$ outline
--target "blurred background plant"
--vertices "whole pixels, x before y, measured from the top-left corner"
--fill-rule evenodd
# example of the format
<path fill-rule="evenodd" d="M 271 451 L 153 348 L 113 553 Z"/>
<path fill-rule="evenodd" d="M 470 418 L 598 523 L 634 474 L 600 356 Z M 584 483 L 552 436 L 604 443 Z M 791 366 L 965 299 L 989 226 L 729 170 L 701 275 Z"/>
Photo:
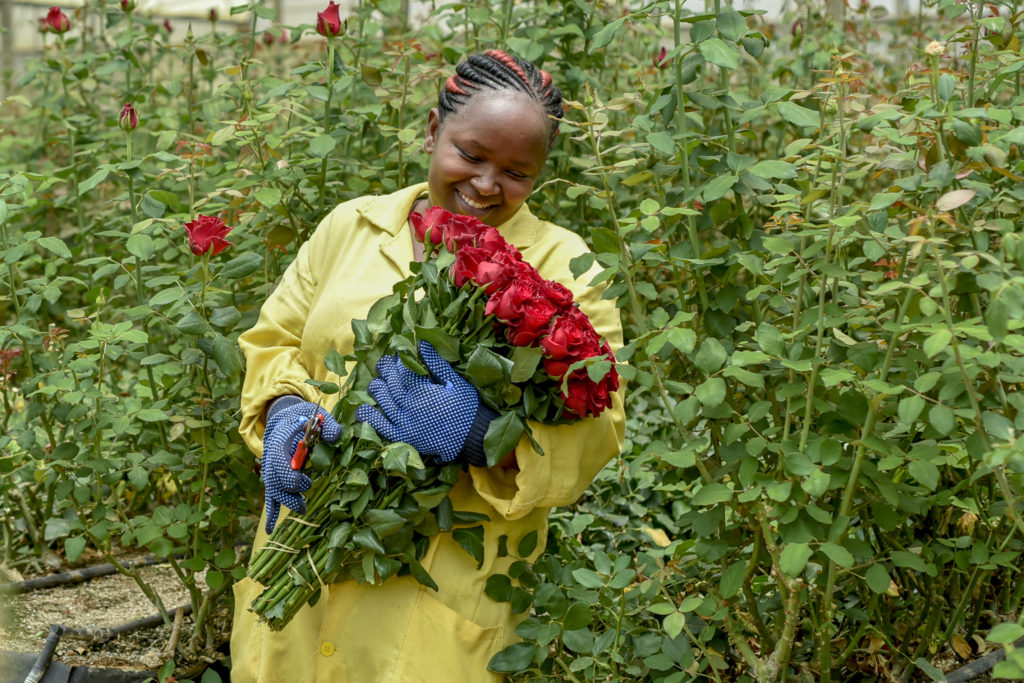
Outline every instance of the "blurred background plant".
<path fill-rule="evenodd" d="M 518 631 L 524 640 L 491 663 L 525 680 L 809 680 L 932 677 L 1003 643 L 1010 653 L 997 674 L 1024 677 L 1021 563 L 1024 394 L 1024 246 L 1018 221 L 1024 184 L 1021 14 L 1015 3 L 925 2 L 917 14 L 891 22 L 877 6 L 795 2 L 778 19 L 717 3 L 438 2 L 430 22 L 410 22 L 403 2 L 359 2 L 336 38 L 321 38 L 313 14 L 303 24 L 263 28 L 275 13 L 259 2 L 237 7 L 237 25 L 168 33 L 161 23 L 108 0 L 68 13 L 69 32 L 48 34 L 44 57 L 27 65 L 0 109 L 0 226 L 5 269 L 0 355 L 4 427 L 0 442 L 3 563 L 26 572 L 100 553 L 116 562 L 128 550 L 145 550 L 172 561 L 199 614 L 190 647 L 209 650 L 220 638 L 207 615 L 224 606 L 258 516 L 259 478 L 235 431 L 242 360 L 234 345 L 300 243 L 333 204 L 425 178 L 427 158 L 420 150 L 426 114 L 451 66 L 467 53 L 502 45 L 552 71 L 569 104 L 545 179 L 530 199 L 536 213 L 583 234 L 596 253 L 572 265 L 580 273 L 595 259 L 624 316 L 630 413 L 626 447 L 577 506 L 554 512 L 546 554 L 490 581 L 489 594 L 529 616 Z M 230 246 L 203 251 L 183 226 L 201 219 Z M 132 104 L 138 125 L 124 126 L 123 105 Z M 75 28 L 94 19 L 105 29 L 86 35 Z"/>

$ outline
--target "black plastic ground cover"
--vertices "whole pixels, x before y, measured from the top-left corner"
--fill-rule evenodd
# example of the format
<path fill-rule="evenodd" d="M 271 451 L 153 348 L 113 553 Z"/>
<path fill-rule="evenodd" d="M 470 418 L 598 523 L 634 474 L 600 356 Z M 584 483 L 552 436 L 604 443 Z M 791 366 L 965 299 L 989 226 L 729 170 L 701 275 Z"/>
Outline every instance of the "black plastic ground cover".
<path fill-rule="evenodd" d="M 82 666 L 68 666 L 58 661 L 52 661 L 39 683 L 139 683 L 156 678 L 157 673 L 149 670 L 132 671 L 120 669 Z M 33 654 L 0 651 L 0 683 L 23 683 L 36 663 L 37 655 Z"/>

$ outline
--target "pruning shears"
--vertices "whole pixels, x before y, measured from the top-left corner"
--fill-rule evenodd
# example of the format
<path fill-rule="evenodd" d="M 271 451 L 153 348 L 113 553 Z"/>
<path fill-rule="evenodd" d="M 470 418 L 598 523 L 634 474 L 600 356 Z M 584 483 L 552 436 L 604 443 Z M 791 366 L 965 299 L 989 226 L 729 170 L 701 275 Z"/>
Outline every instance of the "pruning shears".
<path fill-rule="evenodd" d="M 320 412 L 321 401 L 318 401 L 309 419 L 306 421 L 303 433 L 303 437 L 299 442 L 293 454 L 291 461 L 291 470 L 302 470 L 308 456 L 321 437 L 324 421 L 324 417 Z"/>

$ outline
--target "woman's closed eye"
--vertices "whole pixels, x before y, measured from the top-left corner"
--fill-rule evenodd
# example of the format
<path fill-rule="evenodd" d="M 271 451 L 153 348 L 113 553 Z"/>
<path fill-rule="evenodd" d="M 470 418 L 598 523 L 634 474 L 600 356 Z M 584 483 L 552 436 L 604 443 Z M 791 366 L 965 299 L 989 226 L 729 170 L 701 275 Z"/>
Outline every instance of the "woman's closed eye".
<path fill-rule="evenodd" d="M 463 148 L 456 146 L 459 154 L 465 159 L 471 162 L 476 163 L 480 162 L 481 159 L 463 149 Z"/>

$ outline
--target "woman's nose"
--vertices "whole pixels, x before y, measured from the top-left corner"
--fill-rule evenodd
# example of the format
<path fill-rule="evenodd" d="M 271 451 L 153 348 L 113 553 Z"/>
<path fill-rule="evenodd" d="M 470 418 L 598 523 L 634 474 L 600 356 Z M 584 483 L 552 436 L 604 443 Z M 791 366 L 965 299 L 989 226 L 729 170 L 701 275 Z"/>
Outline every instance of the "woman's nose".
<path fill-rule="evenodd" d="M 487 196 L 497 194 L 499 190 L 493 173 L 489 171 L 485 171 L 480 173 L 470 181 L 479 194 L 483 196 Z"/>

